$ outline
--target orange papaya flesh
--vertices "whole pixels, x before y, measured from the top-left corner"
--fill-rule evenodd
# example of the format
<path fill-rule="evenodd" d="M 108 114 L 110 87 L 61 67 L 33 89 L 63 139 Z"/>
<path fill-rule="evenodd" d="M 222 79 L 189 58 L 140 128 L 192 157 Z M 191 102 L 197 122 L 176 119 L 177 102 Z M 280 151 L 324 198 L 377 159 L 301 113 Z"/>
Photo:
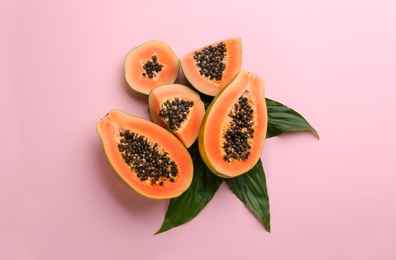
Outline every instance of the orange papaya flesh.
<path fill-rule="evenodd" d="M 151 90 L 156 87 L 165 84 L 174 83 L 178 76 L 180 71 L 180 67 L 179 60 L 177 56 L 168 45 L 160 41 L 151 40 L 130 50 L 126 56 L 124 62 L 125 78 L 129 86 L 136 91 L 148 95 Z"/>
<path fill-rule="evenodd" d="M 247 172 L 256 164 L 261 155 L 265 140 L 268 120 L 263 81 L 255 75 L 245 71 L 241 71 L 230 84 L 221 91 L 210 104 L 201 127 L 198 139 L 199 150 L 202 158 L 205 163 L 211 170 L 215 174 L 225 178 L 230 178 L 238 176 Z"/>
<path fill-rule="evenodd" d="M 113 110 L 99 121 L 96 128 L 102 142 L 106 156 L 115 172 L 132 188 L 138 193 L 148 198 L 155 199 L 167 199 L 176 197 L 180 195 L 190 186 L 193 175 L 193 165 L 191 157 L 182 143 L 173 135 L 163 128 L 148 120 L 131 115 L 119 110 Z"/>
<path fill-rule="evenodd" d="M 205 114 L 205 106 L 198 93 L 189 87 L 181 84 L 166 84 L 153 89 L 150 93 L 148 101 L 149 105 L 149 110 L 152 118 L 155 123 L 165 128 L 172 133 L 188 148 L 196 141 L 203 118 Z"/>
<path fill-rule="evenodd" d="M 240 36 L 214 43 L 191 52 L 181 57 L 180 62 L 182 70 L 186 78 L 194 88 L 203 93 L 210 96 L 216 96 L 225 86 L 231 82 L 231 81 L 241 69 L 242 61 L 242 44 Z"/>

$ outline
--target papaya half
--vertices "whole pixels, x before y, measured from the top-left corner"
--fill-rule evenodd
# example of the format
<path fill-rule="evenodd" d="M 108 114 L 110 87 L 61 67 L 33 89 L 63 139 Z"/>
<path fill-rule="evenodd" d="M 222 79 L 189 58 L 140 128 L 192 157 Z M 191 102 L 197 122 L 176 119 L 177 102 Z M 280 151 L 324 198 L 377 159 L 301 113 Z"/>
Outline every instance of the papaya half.
<path fill-rule="evenodd" d="M 204 162 L 212 172 L 221 177 L 228 178 L 236 177 L 249 171 L 257 162 L 261 155 L 266 136 L 268 119 L 265 99 L 264 86 L 262 79 L 252 73 L 245 71 L 241 71 L 230 84 L 223 89 L 212 101 L 207 110 L 200 131 L 198 139 L 199 151 Z"/>
<path fill-rule="evenodd" d="M 148 102 L 149 104 L 149 110 L 152 118 L 155 123 L 167 129 L 177 137 L 188 148 L 194 143 L 198 136 L 200 127 L 205 113 L 205 109 L 204 104 L 197 92 L 189 87 L 181 84 L 166 84 L 153 89 L 150 93 Z"/>
<path fill-rule="evenodd" d="M 151 90 L 156 87 L 165 84 L 174 83 L 178 76 L 180 71 L 180 66 L 178 57 L 166 43 L 159 41 L 151 40 L 130 50 L 126 56 L 124 62 L 125 74 L 125 78 L 129 86 L 136 91 L 148 95 Z"/>
<path fill-rule="evenodd" d="M 191 84 L 195 88 L 200 92 L 210 96 L 216 96 L 226 85 L 230 83 L 236 75 L 241 70 L 242 62 L 242 44 L 240 36 L 211 44 L 193 51 L 185 55 L 180 58 L 180 64 L 183 72 L 186 78 Z"/>
<path fill-rule="evenodd" d="M 153 199 L 167 199 L 176 197 L 182 194 L 191 185 L 193 174 L 193 165 L 191 157 L 184 145 L 172 134 L 165 129 L 148 120 L 128 114 L 120 110 L 113 110 L 98 122 L 96 128 L 102 142 L 106 156 L 115 172 L 132 188 L 141 195 Z"/>

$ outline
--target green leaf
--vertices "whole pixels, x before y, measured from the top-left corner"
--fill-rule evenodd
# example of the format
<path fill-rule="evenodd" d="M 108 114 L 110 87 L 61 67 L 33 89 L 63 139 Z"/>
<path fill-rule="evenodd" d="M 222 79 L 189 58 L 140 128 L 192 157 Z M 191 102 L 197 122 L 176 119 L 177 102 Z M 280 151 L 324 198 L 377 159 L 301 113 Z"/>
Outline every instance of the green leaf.
<path fill-rule="evenodd" d="M 202 160 L 198 151 L 196 142 L 190 150 L 194 165 L 194 175 L 192 183 L 188 190 L 178 197 L 170 200 L 168 208 L 162 226 L 155 234 L 161 233 L 186 223 L 195 218 L 214 196 L 223 180 L 211 172 L 206 166 Z M 260 159 L 257 164 L 248 172 L 238 177 L 229 179 L 224 179 L 230 189 L 261 222 L 266 230 L 270 233 L 270 222 L 269 201 L 264 170 Z M 319 138 L 317 131 L 298 113 L 292 109 L 276 101 L 266 98 L 266 102 L 268 111 L 268 121 L 267 138 L 279 135 L 286 132 L 299 131 L 309 130 Z M 201 98 L 207 110 L 214 97 L 208 96 L 201 94 Z"/>
<path fill-rule="evenodd" d="M 199 214 L 202 209 L 206 206 L 213 197 L 220 186 L 222 179 L 214 174 L 206 167 L 199 154 L 196 143 L 194 147 L 190 148 L 190 153 L 193 159 L 194 167 L 194 175 L 191 186 L 179 197 L 171 199 L 162 226 L 155 234 L 161 233 L 181 225 L 191 220 Z"/>
<path fill-rule="evenodd" d="M 268 118 L 267 139 L 274 136 L 279 135 L 285 132 L 299 131 L 303 131 L 307 130 L 312 132 L 318 139 L 319 137 L 317 131 L 309 124 L 305 118 L 298 113 L 292 109 L 276 101 L 266 98 L 266 101 L 268 113 Z"/>
<path fill-rule="evenodd" d="M 259 160 L 256 164 L 251 170 L 244 174 L 237 177 L 228 179 L 224 179 L 226 183 L 231 190 L 245 205 L 260 220 L 266 230 L 270 233 L 270 208 L 265 175 L 261 160 Z"/>
<path fill-rule="evenodd" d="M 209 96 L 202 93 L 200 93 L 200 97 L 204 104 L 205 108 L 205 110 L 207 109 L 213 100 L 214 98 L 213 96 Z"/>

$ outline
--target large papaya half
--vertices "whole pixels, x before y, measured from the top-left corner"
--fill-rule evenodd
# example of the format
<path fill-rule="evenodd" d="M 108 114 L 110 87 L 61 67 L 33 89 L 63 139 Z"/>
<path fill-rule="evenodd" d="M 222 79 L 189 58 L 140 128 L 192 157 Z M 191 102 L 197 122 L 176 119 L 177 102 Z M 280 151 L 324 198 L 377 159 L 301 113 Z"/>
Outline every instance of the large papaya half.
<path fill-rule="evenodd" d="M 261 155 L 266 136 L 268 120 L 263 81 L 255 75 L 246 71 L 241 71 L 232 82 L 219 93 L 210 104 L 201 127 L 198 139 L 199 149 L 202 159 L 211 171 L 217 175 L 226 178 L 236 177 L 249 171 L 257 162 Z"/>
<path fill-rule="evenodd" d="M 242 61 L 242 45 L 240 36 L 214 43 L 191 52 L 181 57 L 180 62 L 182 70 L 186 78 L 194 88 L 203 93 L 210 96 L 215 96 L 232 80 L 241 69 Z"/>
<path fill-rule="evenodd" d="M 199 94 L 194 90 L 184 85 L 178 84 L 166 84 L 153 89 L 149 95 L 149 108 L 153 121 L 159 125 L 167 129 L 172 133 L 179 138 L 182 143 L 188 148 L 194 143 L 198 136 L 200 127 L 205 113 L 205 109 L 204 104 L 200 98 Z"/>
<path fill-rule="evenodd" d="M 143 196 L 154 199 L 165 199 L 177 197 L 183 193 L 191 185 L 193 174 L 193 165 L 191 157 L 183 144 L 173 135 L 165 129 L 148 120 L 130 115 L 120 110 L 113 110 L 99 121 L 96 128 L 102 142 L 108 160 L 115 171 L 130 187 Z"/>
<path fill-rule="evenodd" d="M 168 45 L 163 42 L 153 40 L 145 43 L 130 50 L 126 56 L 124 63 L 125 73 L 125 78 L 130 87 L 136 91 L 148 95 L 152 89 L 163 84 L 167 84 L 174 83 L 180 72 L 180 64 L 178 58 Z"/>

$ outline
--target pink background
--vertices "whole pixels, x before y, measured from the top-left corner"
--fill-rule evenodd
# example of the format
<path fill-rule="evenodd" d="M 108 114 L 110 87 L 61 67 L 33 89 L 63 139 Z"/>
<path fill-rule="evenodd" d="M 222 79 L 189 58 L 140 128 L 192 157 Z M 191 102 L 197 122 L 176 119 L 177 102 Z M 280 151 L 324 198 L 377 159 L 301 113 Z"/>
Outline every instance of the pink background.
<path fill-rule="evenodd" d="M 395 200 L 396 178 L 395 98 L 396 76 L 396 2 L 383 0 L 223 1 L 202 0 L 198 2 L 176 1 L 73 1 L 59 0 L 23 1 L 1 0 L 0 5 L 0 68 L 1 122 L 0 149 L 0 259 L 329 259 L 396 259 L 396 204 Z M 123 78 L 123 59 L 131 48 L 151 39 L 163 40 L 180 56 L 199 47 L 234 36 L 241 36 L 243 43 L 243 69 L 256 73 L 265 80 L 267 97 L 277 100 L 297 110 L 317 129 L 321 137 L 319 141 L 310 133 L 287 134 L 267 140 L 262 157 L 267 176 L 272 218 L 272 232 L 268 233 L 226 186 L 222 185 L 214 198 L 198 217 L 187 224 L 157 236 L 153 235 L 161 225 L 168 201 L 151 201 L 137 195 L 118 179 L 106 161 L 95 127 L 97 121 L 113 108 L 119 108 L 136 115 L 148 118 L 146 97 L 129 90 Z"/>

